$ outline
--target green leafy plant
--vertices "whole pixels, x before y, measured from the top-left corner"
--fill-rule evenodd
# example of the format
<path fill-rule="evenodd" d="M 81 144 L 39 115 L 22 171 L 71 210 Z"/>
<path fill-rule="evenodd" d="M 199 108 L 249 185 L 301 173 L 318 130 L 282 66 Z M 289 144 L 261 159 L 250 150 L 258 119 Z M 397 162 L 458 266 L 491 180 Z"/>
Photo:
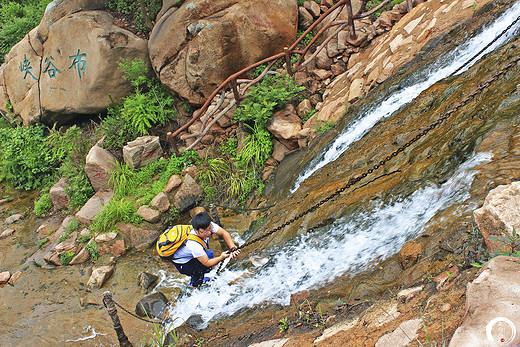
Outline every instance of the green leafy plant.
<path fill-rule="evenodd" d="M 10 50 L 13 46 L 23 39 L 24 36 L 31 30 L 38 25 L 44 13 L 46 6 L 53 0 L 32 0 L 16 1 L 2 0 L 0 3 L 0 64 L 4 62 L 4 57 Z"/>
<path fill-rule="evenodd" d="M 52 201 L 50 196 L 49 193 L 43 193 L 43 195 L 42 193 L 36 202 L 35 201 L 35 206 L 34 211 L 36 216 L 40 217 L 49 212 L 53 207 Z"/>
<path fill-rule="evenodd" d="M 73 258 L 74 258 L 75 254 L 74 252 L 70 251 L 60 254 L 60 258 L 62 265 L 68 265 Z"/>
<path fill-rule="evenodd" d="M 279 326 L 280 333 L 282 333 L 288 330 L 289 326 L 287 317 L 280 319 L 279 322 L 278 326 Z"/>
<path fill-rule="evenodd" d="M 72 219 L 67 226 L 65 231 L 63 235 L 58 239 L 58 243 L 60 243 L 64 241 L 69 237 L 71 233 L 79 229 L 79 221 L 76 219 Z"/>
<path fill-rule="evenodd" d="M 499 237 L 490 237 L 490 240 L 497 241 L 501 244 L 500 250 L 499 250 L 492 256 L 504 255 L 518 257 L 520 258 L 520 236 L 514 227 L 511 236 L 505 234 Z M 501 248 L 506 248 L 505 251 Z"/>
<path fill-rule="evenodd" d="M 38 242 L 38 244 L 40 248 L 42 247 L 49 242 L 50 238 L 49 240 L 49 237 L 47 237 L 40 239 Z"/>
<path fill-rule="evenodd" d="M 308 120 L 315 114 L 318 112 L 316 109 L 314 109 L 305 114 L 301 117 L 302 122 L 304 123 Z"/>
<path fill-rule="evenodd" d="M 320 134 L 325 132 L 333 128 L 335 124 L 333 121 L 326 121 L 320 125 L 316 125 L 315 129 L 316 133 Z"/>
<path fill-rule="evenodd" d="M 97 243 L 93 240 L 92 240 L 84 247 L 89 251 L 92 261 L 96 262 L 100 253 L 100 251 L 97 247 Z"/>
<path fill-rule="evenodd" d="M 137 209 L 135 205 L 135 200 L 127 198 L 123 198 L 119 199 L 112 199 L 101 211 L 94 219 L 91 225 L 91 230 L 95 231 L 104 232 L 108 231 L 113 226 L 114 226 L 120 222 L 126 222 L 138 225 L 143 219 L 136 214 Z"/>

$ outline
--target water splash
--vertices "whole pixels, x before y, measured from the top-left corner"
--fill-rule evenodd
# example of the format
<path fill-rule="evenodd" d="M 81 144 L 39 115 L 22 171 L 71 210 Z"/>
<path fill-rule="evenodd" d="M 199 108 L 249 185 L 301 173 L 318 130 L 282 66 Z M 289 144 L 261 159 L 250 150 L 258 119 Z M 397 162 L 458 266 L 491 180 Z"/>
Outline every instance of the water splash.
<path fill-rule="evenodd" d="M 299 188 L 301 184 L 315 172 L 329 163 L 335 161 L 354 142 L 360 140 L 379 120 L 392 116 L 396 111 L 416 98 L 420 93 L 439 81 L 451 75 L 466 63 L 485 46 L 494 41 L 496 37 L 520 16 L 520 2 L 517 2 L 497 20 L 476 36 L 463 44 L 447 56 L 441 57 L 426 70 L 412 76 L 408 81 L 404 81 L 402 85 L 412 84 L 380 102 L 378 106 L 367 111 L 357 120 L 352 123 L 328 146 L 308 163 L 296 180 L 290 192 L 293 193 Z M 479 58 L 500 46 L 512 38 L 520 27 L 520 23 L 517 23 L 485 51 L 480 54 Z M 478 60 L 477 58 L 458 72 L 463 72 Z"/>
<path fill-rule="evenodd" d="M 71 342 L 77 342 L 89 340 L 94 339 L 98 336 L 107 336 L 107 334 L 100 333 L 96 332 L 96 331 L 93 326 L 87 325 L 89 326 L 84 327 L 83 334 L 90 333 L 88 336 L 86 336 L 76 339 L 70 339 L 62 341 L 62 342 L 66 343 Z"/>
<path fill-rule="evenodd" d="M 176 324 L 181 324 L 191 316 L 199 314 L 203 328 L 210 320 L 234 313 L 243 308 L 275 303 L 285 305 L 289 304 L 291 294 L 304 290 L 318 287 L 345 273 L 353 273 L 366 269 L 369 263 L 381 260 L 396 253 L 408 240 L 415 238 L 423 231 L 426 224 L 437 212 L 456 204 L 461 205 L 453 214 L 461 214 L 469 208 L 462 203 L 470 197 L 469 189 L 475 173 L 475 167 L 491 160 L 492 153 L 480 153 L 463 163 L 450 179 L 440 186 L 430 185 L 416 191 L 408 197 L 404 197 L 387 205 L 381 204 L 368 212 L 362 212 L 338 219 L 334 224 L 298 237 L 280 249 L 274 249 L 262 259 L 254 259 L 255 268 L 245 270 L 226 270 L 204 289 L 191 291 L 188 296 L 179 299 L 170 313 L 171 317 L 177 319 Z"/>

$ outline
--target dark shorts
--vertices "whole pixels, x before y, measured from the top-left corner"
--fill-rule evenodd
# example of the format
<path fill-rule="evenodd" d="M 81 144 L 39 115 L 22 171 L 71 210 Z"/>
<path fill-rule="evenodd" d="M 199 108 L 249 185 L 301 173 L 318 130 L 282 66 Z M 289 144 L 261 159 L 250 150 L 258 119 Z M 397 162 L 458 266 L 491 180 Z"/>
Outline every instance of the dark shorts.
<path fill-rule="evenodd" d="M 204 274 L 211 271 L 211 267 L 207 267 L 202 264 L 198 259 L 195 258 L 183 264 L 178 264 L 172 261 L 172 262 L 180 273 L 191 277 L 190 285 L 194 287 L 199 287 L 203 283 L 204 279 Z M 211 260 L 213 257 L 213 251 L 208 250 L 206 252 Z"/>

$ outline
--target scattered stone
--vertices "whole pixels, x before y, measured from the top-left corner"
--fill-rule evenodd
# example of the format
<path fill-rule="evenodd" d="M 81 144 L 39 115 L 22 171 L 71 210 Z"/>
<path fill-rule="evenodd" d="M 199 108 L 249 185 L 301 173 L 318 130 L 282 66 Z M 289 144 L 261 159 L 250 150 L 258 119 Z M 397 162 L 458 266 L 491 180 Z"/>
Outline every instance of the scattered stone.
<path fill-rule="evenodd" d="M 114 232 L 109 232 L 107 233 L 101 234 L 95 237 L 95 239 L 94 239 L 96 243 L 109 242 L 113 240 L 117 237 L 118 233 Z"/>
<path fill-rule="evenodd" d="M 189 211 L 191 218 L 197 214 L 204 212 L 207 212 L 205 208 L 200 206 L 194 208 Z"/>
<path fill-rule="evenodd" d="M 21 277 L 22 273 L 21 271 L 17 271 L 11 276 L 8 282 L 11 286 L 14 286 L 20 277 Z"/>
<path fill-rule="evenodd" d="M 520 233 L 520 182 L 514 182 L 510 184 L 498 186 L 497 188 L 491 190 L 486 197 L 482 207 L 474 211 L 474 217 L 477 224 L 491 253 L 496 252 L 500 250 L 505 251 L 511 251 L 504 242 L 501 242 L 493 239 L 499 238 L 511 237 L 514 229 Z"/>
<path fill-rule="evenodd" d="M 90 253 L 85 247 L 83 248 L 82 248 L 80 252 L 77 253 L 70 262 L 69 265 L 74 265 L 83 263 L 89 260 L 90 258 Z"/>
<path fill-rule="evenodd" d="M 197 174 L 198 172 L 198 168 L 195 166 L 190 166 L 182 170 L 182 175 L 184 176 L 189 175 L 194 178 Z"/>
<path fill-rule="evenodd" d="M 169 193 L 170 192 L 174 189 L 181 185 L 182 181 L 181 177 L 178 175 L 172 175 L 169 180 L 164 191 L 165 193 Z"/>
<path fill-rule="evenodd" d="M 170 207 L 170 202 L 167 195 L 163 192 L 161 192 L 153 198 L 151 202 L 150 201 L 150 206 L 155 209 L 160 211 L 161 212 L 166 212 Z"/>
<path fill-rule="evenodd" d="M 68 208 L 69 200 L 65 190 L 69 187 L 69 185 L 65 178 L 61 178 L 57 183 L 53 185 L 49 192 L 54 209 L 58 211 L 63 210 Z"/>
<path fill-rule="evenodd" d="M 127 143 L 127 145 L 123 147 L 123 157 L 126 164 L 130 167 L 134 169 L 140 168 L 145 166 L 151 162 L 155 161 L 161 157 L 164 153 L 160 144 L 158 136 L 144 136 L 138 138 L 135 140 Z"/>
<path fill-rule="evenodd" d="M 419 329 L 422 327 L 422 323 L 421 319 L 413 319 L 401 323 L 397 329 L 390 333 L 386 334 L 379 338 L 375 345 L 376 347 L 395 346 L 405 346 L 409 343 L 417 338 Z"/>
<path fill-rule="evenodd" d="M 173 204 L 181 213 L 185 211 L 201 199 L 203 192 L 202 188 L 200 187 L 190 175 L 186 175 L 183 182 L 178 190 L 175 194 L 173 198 Z"/>
<path fill-rule="evenodd" d="M 141 206 L 137 211 L 137 215 L 141 217 L 148 222 L 153 223 L 158 223 L 160 220 L 160 212 L 154 209 L 147 206 Z"/>
<path fill-rule="evenodd" d="M 169 305 L 169 301 L 163 293 L 159 292 L 154 293 L 146 296 L 139 301 L 136 305 L 135 312 L 138 316 L 143 317 L 152 317 L 162 319 Z"/>
<path fill-rule="evenodd" d="M 10 228 L 9 228 L 5 230 L 0 235 L 0 239 L 3 239 L 8 237 L 12 235 L 15 231 L 14 229 Z"/>
<path fill-rule="evenodd" d="M 10 272 L 9 271 L 5 271 L 0 273 L 0 284 L 4 284 L 8 282 L 11 276 Z"/>
<path fill-rule="evenodd" d="M 451 305 L 448 303 L 446 303 L 442 305 L 440 309 L 442 313 L 443 312 L 446 312 L 450 310 L 451 309 Z"/>
<path fill-rule="evenodd" d="M 18 221 L 23 218 L 23 215 L 21 214 L 13 214 L 5 219 L 5 222 L 8 224 L 12 224 Z"/>
<path fill-rule="evenodd" d="M 108 279 L 112 275 L 114 271 L 114 267 L 111 265 L 106 265 L 108 266 L 103 266 L 95 268 L 93 268 L 91 276 L 88 282 L 87 281 L 87 286 L 90 290 L 95 289 L 101 288 Z"/>
<path fill-rule="evenodd" d="M 86 157 L 85 171 L 95 191 L 98 192 L 104 190 L 109 190 L 109 184 L 110 172 L 115 169 L 115 163 L 117 163 L 117 159 L 109 152 L 96 144 L 90 150 Z"/>
<path fill-rule="evenodd" d="M 414 297 L 424 289 L 424 285 L 422 285 L 417 287 L 405 289 L 400 291 L 397 295 L 397 299 L 402 303 L 406 303 L 407 302 L 412 298 Z"/>
<path fill-rule="evenodd" d="M 297 148 L 298 133 L 302 128 L 302 121 L 298 116 L 295 107 L 291 104 L 286 104 L 284 108 L 274 113 L 271 119 L 266 123 L 266 127 L 276 138 L 279 141 L 291 150 Z"/>
<path fill-rule="evenodd" d="M 142 272 L 138 275 L 137 279 L 139 287 L 145 290 L 147 290 L 151 286 L 158 280 L 158 276 L 156 275 L 144 272 Z"/>

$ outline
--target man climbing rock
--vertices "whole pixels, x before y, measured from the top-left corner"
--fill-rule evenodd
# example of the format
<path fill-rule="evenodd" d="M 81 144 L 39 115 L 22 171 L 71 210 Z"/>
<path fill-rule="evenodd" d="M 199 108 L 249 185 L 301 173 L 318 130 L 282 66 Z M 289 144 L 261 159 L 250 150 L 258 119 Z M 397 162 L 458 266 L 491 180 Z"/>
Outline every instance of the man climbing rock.
<path fill-rule="evenodd" d="M 203 275 L 210 271 L 212 267 L 230 256 L 233 258 L 237 257 L 240 252 L 236 247 L 229 233 L 217 224 L 212 221 L 210 216 L 206 212 L 202 212 L 197 214 L 192 218 L 191 225 L 177 225 L 166 230 L 159 238 L 157 242 L 156 248 L 161 258 L 172 262 L 180 273 L 191 277 L 190 286 L 197 288 L 203 283 L 209 279 Z M 229 251 L 224 251 L 220 256 L 215 258 L 212 251 L 208 249 L 208 242 L 212 232 L 222 237 L 230 249 Z"/>

